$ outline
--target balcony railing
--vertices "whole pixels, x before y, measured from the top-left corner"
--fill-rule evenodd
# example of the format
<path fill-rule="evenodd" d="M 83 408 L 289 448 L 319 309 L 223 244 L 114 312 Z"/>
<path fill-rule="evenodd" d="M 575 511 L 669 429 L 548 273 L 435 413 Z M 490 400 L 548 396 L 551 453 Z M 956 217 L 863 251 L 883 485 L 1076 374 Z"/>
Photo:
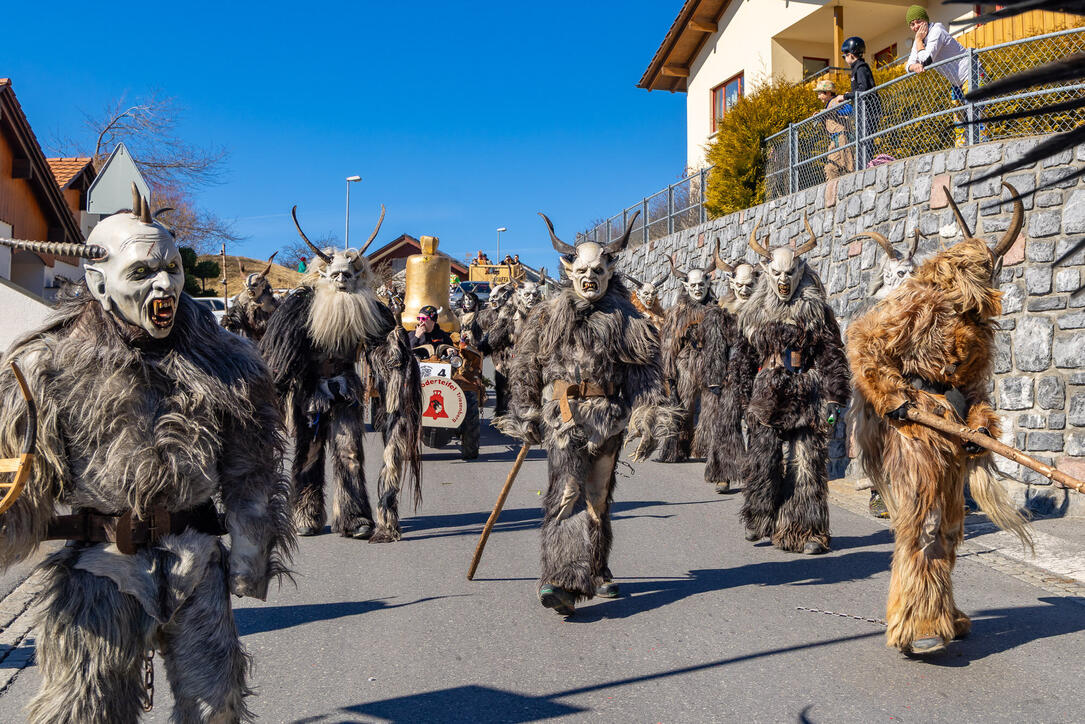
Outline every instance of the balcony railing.
<path fill-rule="evenodd" d="M 633 224 L 629 245 L 634 246 L 698 225 L 706 220 L 704 205 L 704 195 L 709 167 L 698 171 L 624 209 L 592 228 L 578 235 L 600 243 L 606 243 L 622 236 L 635 211 L 640 210 L 640 214 Z"/>

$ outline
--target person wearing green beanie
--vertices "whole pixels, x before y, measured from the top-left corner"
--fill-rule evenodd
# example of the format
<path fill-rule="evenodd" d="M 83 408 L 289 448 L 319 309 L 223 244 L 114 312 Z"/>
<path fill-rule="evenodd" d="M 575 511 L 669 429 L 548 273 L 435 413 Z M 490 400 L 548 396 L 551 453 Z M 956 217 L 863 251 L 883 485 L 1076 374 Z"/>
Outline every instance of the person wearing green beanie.
<path fill-rule="evenodd" d="M 939 22 L 930 22 L 927 12 L 922 6 L 914 5 L 907 10 L 906 17 L 910 30 L 916 35 L 906 65 L 907 71 L 914 73 L 922 73 L 929 66 L 937 63 L 936 70 L 951 82 L 950 97 L 952 105 L 961 106 L 974 76 L 982 82 L 985 76 L 978 61 L 970 61 L 967 51 L 949 32 L 945 25 Z M 966 128 L 958 125 L 954 127 L 955 145 L 959 147 L 966 145 Z M 957 114 L 958 121 L 967 120 L 962 112 Z M 981 126 L 980 133 L 982 139 L 983 131 Z M 938 64 L 946 60 L 950 62 Z"/>

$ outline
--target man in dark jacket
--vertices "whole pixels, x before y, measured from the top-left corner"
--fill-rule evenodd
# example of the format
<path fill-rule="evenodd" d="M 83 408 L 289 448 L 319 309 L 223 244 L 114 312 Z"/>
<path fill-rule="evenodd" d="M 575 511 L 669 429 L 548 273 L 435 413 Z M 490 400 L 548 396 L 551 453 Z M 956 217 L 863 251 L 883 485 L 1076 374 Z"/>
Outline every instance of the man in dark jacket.
<path fill-rule="evenodd" d="M 433 305 L 426 305 L 421 308 L 418 315 L 418 324 L 411 337 L 411 347 L 416 347 L 429 344 L 434 345 L 453 345 L 454 343 L 449 333 L 441 328 L 437 321 L 439 311 Z"/>
<path fill-rule="evenodd" d="M 874 156 L 873 141 L 868 137 L 878 129 L 882 109 L 878 93 L 870 93 L 860 98 L 860 94 L 873 89 L 876 85 L 870 67 L 863 58 L 865 51 L 865 42 L 860 37 L 850 37 L 842 43 L 841 50 L 843 59 L 848 63 L 851 70 L 851 90 L 837 99 L 852 103 L 856 110 L 856 127 L 860 135 L 859 151 L 856 168 L 863 168 Z"/>

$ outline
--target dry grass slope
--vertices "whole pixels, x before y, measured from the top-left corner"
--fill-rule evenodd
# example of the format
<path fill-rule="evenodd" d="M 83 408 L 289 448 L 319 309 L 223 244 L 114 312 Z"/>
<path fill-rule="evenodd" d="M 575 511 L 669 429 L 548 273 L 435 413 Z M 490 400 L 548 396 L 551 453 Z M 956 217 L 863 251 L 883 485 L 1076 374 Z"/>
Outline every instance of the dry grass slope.
<path fill-rule="evenodd" d="M 266 259 L 262 260 L 236 256 L 226 255 L 226 274 L 228 290 L 230 297 L 236 296 L 242 289 L 244 278 L 249 274 L 261 271 L 266 265 Z M 273 289 L 288 289 L 297 287 L 303 275 L 295 270 L 273 263 L 269 275 L 269 280 Z M 220 297 L 222 291 L 219 279 L 207 279 L 207 290 L 214 289 Z M 221 264 L 221 257 L 217 255 L 205 255 L 199 257 L 199 261 L 210 260 Z M 239 267 L 239 260 L 244 270 L 244 274 Z"/>

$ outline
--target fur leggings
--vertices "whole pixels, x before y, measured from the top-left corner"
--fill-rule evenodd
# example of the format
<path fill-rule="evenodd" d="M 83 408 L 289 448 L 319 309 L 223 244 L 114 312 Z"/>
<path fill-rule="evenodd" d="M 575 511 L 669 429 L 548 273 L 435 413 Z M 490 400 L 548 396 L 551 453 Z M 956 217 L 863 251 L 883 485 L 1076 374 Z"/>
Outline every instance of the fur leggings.
<path fill-rule="evenodd" d="M 929 445 L 891 432 L 886 441 L 884 467 L 890 474 L 891 493 L 895 506 L 893 521 L 895 539 L 887 613 L 887 645 L 906 650 L 915 639 L 940 635 L 946 642 L 969 633 L 970 619 L 955 606 L 951 579 L 957 548 L 963 537 L 964 501 L 964 481 L 963 456 L 943 444 Z"/>
<path fill-rule="evenodd" d="M 830 544 L 827 477 L 827 436 L 813 428 L 805 427 L 787 430 L 778 430 L 754 420 L 748 420 L 749 445 L 743 466 L 744 498 L 741 515 L 747 531 L 760 537 L 770 537 L 774 545 L 784 550 L 802 552 L 807 541 L 815 540 L 828 549 Z"/>
<path fill-rule="evenodd" d="M 296 444 L 292 470 L 295 494 L 294 517 L 299 530 L 321 529 L 325 521 L 325 455 L 331 447 L 333 500 L 331 527 L 333 532 L 348 537 L 361 526 L 372 524 L 372 512 L 365 485 L 363 442 L 365 433 L 362 405 L 335 404 L 329 412 L 320 416 L 317 425 L 310 426 L 304 414 L 295 420 Z M 382 510 L 379 523 L 398 532 L 398 516 L 394 491 L 389 502 L 382 495 L 378 504 L 390 503 L 389 509 Z"/>
<path fill-rule="evenodd" d="M 615 483 L 615 467 L 623 436 L 619 435 L 609 439 L 594 456 L 589 454 L 582 440 L 565 447 L 551 446 L 548 451 L 548 467 L 549 485 L 544 501 L 544 514 L 541 537 L 541 573 L 539 585 L 555 585 L 575 594 L 578 600 L 592 598 L 606 571 L 613 538 L 609 510 Z"/>
<path fill-rule="evenodd" d="M 693 450 L 694 429 L 698 419 L 698 412 L 701 405 L 701 390 L 695 386 L 691 378 L 687 375 L 678 382 L 678 404 L 682 411 L 679 429 L 676 436 L 671 436 L 663 440 L 656 461 L 668 463 L 686 462 L 692 454 L 706 454 L 704 449 Z"/>
<path fill-rule="evenodd" d="M 46 581 L 38 623 L 40 632 L 36 652 L 43 679 L 41 689 L 28 707 L 29 720 L 35 724 L 79 722 L 83 724 L 128 724 L 140 721 L 145 696 L 143 678 L 145 652 L 153 649 L 161 654 L 175 702 L 171 721 L 186 724 L 250 721 L 254 718 L 243 701 L 251 692 L 245 680 L 251 663 L 240 642 L 230 604 L 225 561 L 212 560 L 199 584 L 166 624 L 160 624 L 148 614 L 134 596 L 121 592 L 113 581 L 72 567 L 78 556 L 78 548 L 65 548 L 45 562 Z"/>
<path fill-rule="evenodd" d="M 717 391 L 711 389 L 704 392 L 701 399 L 701 411 L 693 447 L 704 449 L 706 458 L 705 481 L 711 484 L 726 482 L 737 484 L 742 480 L 741 474 L 746 448 L 742 432 L 742 408 L 727 389 Z"/>

